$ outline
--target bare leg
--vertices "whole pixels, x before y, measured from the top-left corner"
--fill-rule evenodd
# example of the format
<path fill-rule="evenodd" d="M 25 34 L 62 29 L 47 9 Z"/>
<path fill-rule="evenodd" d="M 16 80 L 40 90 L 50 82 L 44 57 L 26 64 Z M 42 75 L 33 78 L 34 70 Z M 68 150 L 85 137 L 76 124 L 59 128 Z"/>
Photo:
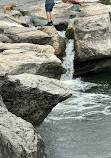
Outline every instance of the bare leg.
<path fill-rule="evenodd" d="M 51 22 L 53 18 L 52 13 L 53 12 L 49 12 L 50 16 L 50 20 Z"/>
<path fill-rule="evenodd" d="M 50 12 L 46 12 L 46 14 L 48 22 L 51 22 Z"/>

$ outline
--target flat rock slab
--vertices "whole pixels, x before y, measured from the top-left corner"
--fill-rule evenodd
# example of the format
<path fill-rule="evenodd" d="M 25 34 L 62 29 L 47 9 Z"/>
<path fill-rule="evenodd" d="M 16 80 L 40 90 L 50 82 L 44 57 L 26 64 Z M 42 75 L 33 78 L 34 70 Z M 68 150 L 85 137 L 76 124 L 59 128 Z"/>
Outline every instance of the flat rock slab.
<path fill-rule="evenodd" d="M 110 15 L 109 13 L 111 9 L 111 6 L 104 5 L 99 3 L 94 3 L 96 4 L 90 4 L 87 6 L 83 7 L 83 9 L 79 15 L 74 19 L 74 27 L 76 46 L 76 50 L 75 61 L 84 61 L 97 59 L 107 57 L 111 57 L 111 45 L 108 43 L 111 43 L 110 39 L 111 29 Z"/>
<path fill-rule="evenodd" d="M 5 81 L 1 87 L 1 94 L 3 98 L 3 100 L 9 111 L 10 111 L 15 114 L 32 123 L 34 124 L 32 125 L 38 125 L 42 123 L 43 121 L 51 111 L 53 107 L 57 105 L 58 103 L 63 101 L 70 97 L 71 95 L 71 93 L 67 86 L 55 79 L 52 79 L 36 75 L 30 74 L 23 74 L 19 75 L 10 75 L 6 81 Z"/>
<path fill-rule="evenodd" d="M 4 34 L 8 37 L 14 42 L 12 43 L 26 43 L 41 44 L 39 45 L 46 44 L 50 44 L 51 42 L 51 37 L 49 35 L 42 31 L 38 30 L 34 30 L 30 28 L 22 27 L 10 27 L 4 30 Z"/>
<path fill-rule="evenodd" d="M 24 24 L 24 26 L 28 26 L 28 25 L 23 16 L 19 11 L 14 11 L 16 12 L 11 12 L 7 14 L 1 13 L 0 16 L 0 30 L 2 27 L 2 29 L 14 26 L 19 27 L 23 27 Z"/>
<path fill-rule="evenodd" d="M 103 15 L 107 13 L 111 12 L 111 5 L 106 5 L 99 3 L 88 3 L 90 4 L 86 3 L 85 3 L 81 9 L 81 12 L 77 15 L 79 16 L 83 16 L 81 17 L 85 16 L 83 17 L 90 16 L 99 15 Z"/>
<path fill-rule="evenodd" d="M 53 18 L 54 26 L 59 30 L 66 29 L 66 28 L 68 24 L 70 15 L 74 14 L 76 13 L 71 12 L 71 10 L 73 7 L 73 5 L 71 4 L 67 4 L 60 1 L 56 1 L 58 2 L 55 2 L 55 5 L 53 9 Z M 28 8 L 24 8 L 24 10 L 22 7 L 21 11 L 24 15 L 28 15 L 32 17 L 33 21 L 33 22 L 36 26 L 38 25 L 42 25 L 42 26 L 44 25 L 44 21 L 47 22 L 47 19 L 45 9 L 45 3 L 40 4 L 34 5 L 33 5 Z M 61 27 L 58 27 L 59 26 Z"/>
<path fill-rule="evenodd" d="M 3 74 L 4 72 L 10 74 L 15 74 L 28 73 L 37 74 L 54 78 L 56 78 L 60 77 L 61 74 L 65 72 L 65 70 L 62 66 L 62 62 L 54 55 L 54 51 L 55 51 L 53 47 L 48 45 L 44 46 L 42 44 L 42 46 L 34 44 L 22 43 L 10 44 L 6 44 L 0 43 L 0 47 L 1 51 L 0 56 L 0 73 Z"/>

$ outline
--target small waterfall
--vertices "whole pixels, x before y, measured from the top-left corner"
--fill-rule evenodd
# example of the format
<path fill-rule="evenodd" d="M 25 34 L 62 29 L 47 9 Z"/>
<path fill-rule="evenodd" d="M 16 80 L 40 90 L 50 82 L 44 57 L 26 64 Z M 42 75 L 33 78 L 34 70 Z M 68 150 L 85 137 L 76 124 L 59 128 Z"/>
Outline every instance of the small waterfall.
<path fill-rule="evenodd" d="M 71 79 L 73 79 L 74 69 L 74 58 L 75 54 L 74 47 L 74 40 L 72 39 L 67 39 L 65 36 L 65 31 L 63 31 L 59 32 L 61 31 L 57 31 L 59 35 L 63 38 L 65 38 L 66 42 L 66 46 L 65 53 L 66 54 L 64 58 L 63 59 L 63 66 L 65 67 L 66 71 L 66 73 L 61 76 L 61 81 L 73 80 Z"/>
<path fill-rule="evenodd" d="M 60 36 L 66 40 L 66 45 L 65 54 L 66 54 L 64 58 L 63 59 L 63 66 L 65 67 L 66 71 L 66 73 L 61 76 L 61 81 L 65 81 L 74 79 L 73 78 L 74 70 L 74 57 L 75 53 L 74 48 L 74 40 L 72 39 L 67 39 L 65 35 L 65 31 L 57 31 L 57 32 Z M 40 26 L 35 27 L 32 21 L 30 16 L 26 16 L 24 17 L 27 22 L 29 25 L 29 27 L 35 30 L 39 29 L 42 27 Z"/>
<path fill-rule="evenodd" d="M 70 80 L 73 78 L 74 68 L 74 63 L 73 65 L 75 52 L 74 49 L 74 40 L 70 39 L 71 40 L 66 39 L 66 51 L 65 49 L 66 55 L 63 59 L 63 64 L 67 71 L 66 72 L 66 73 L 61 76 L 61 80 L 63 81 Z"/>

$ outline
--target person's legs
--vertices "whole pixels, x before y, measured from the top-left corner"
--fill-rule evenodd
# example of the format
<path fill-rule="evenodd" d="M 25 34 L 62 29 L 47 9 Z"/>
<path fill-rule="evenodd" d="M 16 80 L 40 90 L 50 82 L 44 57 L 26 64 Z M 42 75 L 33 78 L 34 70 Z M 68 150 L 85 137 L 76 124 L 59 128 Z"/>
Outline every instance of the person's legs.
<path fill-rule="evenodd" d="M 52 22 L 53 16 L 52 17 L 52 12 L 53 11 L 49 12 L 50 16 L 50 22 Z"/>
<path fill-rule="evenodd" d="M 52 20 L 53 16 L 52 15 L 52 11 L 54 4 L 46 4 L 45 6 L 46 10 L 46 14 L 48 22 L 46 25 L 47 26 L 52 26 L 53 24 Z"/>
<path fill-rule="evenodd" d="M 51 16 L 50 12 L 46 12 L 46 14 L 48 22 L 51 22 Z"/>

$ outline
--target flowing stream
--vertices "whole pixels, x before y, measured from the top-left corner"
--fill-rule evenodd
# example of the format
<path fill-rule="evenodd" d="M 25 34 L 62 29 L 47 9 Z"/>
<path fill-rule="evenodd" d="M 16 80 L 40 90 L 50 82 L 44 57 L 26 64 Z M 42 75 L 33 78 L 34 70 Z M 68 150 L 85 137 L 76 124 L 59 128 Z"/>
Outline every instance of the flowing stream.
<path fill-rule="evenodd" d="M 46 147 L 47 158 L 111 158 L 111 92 L 111 72 L 107 72 L 96 74 L 82 78 L 73 78 L 74 69 L 73 68 L 74 52 L 73 47 L 74 49 L 74 44 L 73 40 L 67 40 L 66 55 L 63 60 L 63 64 L 67 70 L 66 74 L 61 76 L 61 81 L 68 85 L 72 92 L 72 97 L 63 102 L 58 104 L 52 111 L 39 128 L 37 128 L 38 131 L 44 139 Z M 64 32 L 62 32 L 62 36 L 64 37 Z M 58 33 L 61 35 L 61 32 Z"/>
<path fill-rule="evenodd" d="M 68 85 L 72 92 L 72 97 L 63 102 L 58 104 L 52 111 L 37 130 L 44 139 L 45 143 L 45 151 L 47 155 L 47 158 L 111 158 L 111 71 L 98 73 L 93 75 L 80 78 L 73 78 L 74 68 L 73 64 L 74 62 L 74 41 L 66 39 L 67 46 L 66 47 L 66 55 L 63 59 L 63 65 L 67 70 L 66 74 L 61 76 L 61 81 Z M 65 33 L 63 30 L 62 32 L 58 32 L 61 36 L 65 38 Z M 30 25 L 34 29 L 38 29 L 31 24 Z M 30 21 L 29 17 L 25 18 Z"/>

